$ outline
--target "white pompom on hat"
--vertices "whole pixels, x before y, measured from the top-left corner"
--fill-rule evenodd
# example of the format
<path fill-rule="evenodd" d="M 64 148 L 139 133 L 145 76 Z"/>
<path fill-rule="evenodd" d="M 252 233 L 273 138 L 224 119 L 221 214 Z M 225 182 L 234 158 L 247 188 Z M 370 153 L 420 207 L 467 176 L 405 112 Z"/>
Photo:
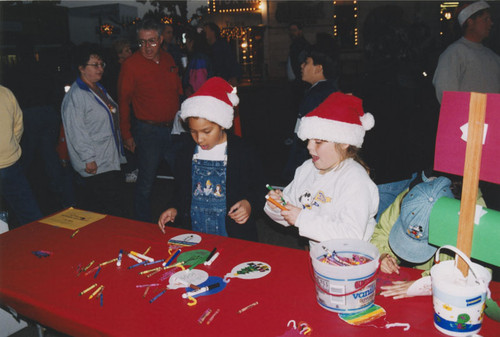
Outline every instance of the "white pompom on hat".
<path fill-rule="evenodd" d="M 340 92 L 335 92 L 326 98 L 319 106 L 302 118 L 299 126 L 298 135 L 302 140 L 311 139 L 318 139 L 332 142 L 352 145 L 361 148 L 366 130 L 370 130 L 375 124 L 373 115 L 369 113 L 364 113 L 362 105 L 362 100 L 354 96 L 345 94 Z"/>
<path fill-rule="evenodd" d="M 479 11 L 491 7 L 484 1 L 478 1 L 467 5 L 459 12 L 458 16 L 458 20 L 460 27 L 461 25 L 462 27 L 466 20 Z"/>
<path fill-rule="evenodd" d="M 206 119 L 217 124 L 226 129 L 230 129 L 233 123 L 234 107 L 239 103 L 239 99 L 236 93 L 236 88 L 234 88 L 226 81 L 219 77 L 212 77 L 205 82 L 198 90 L 181 104 L 181 111 L 180 116 L 184 122 L 189 117 L 197 117 Z"/>

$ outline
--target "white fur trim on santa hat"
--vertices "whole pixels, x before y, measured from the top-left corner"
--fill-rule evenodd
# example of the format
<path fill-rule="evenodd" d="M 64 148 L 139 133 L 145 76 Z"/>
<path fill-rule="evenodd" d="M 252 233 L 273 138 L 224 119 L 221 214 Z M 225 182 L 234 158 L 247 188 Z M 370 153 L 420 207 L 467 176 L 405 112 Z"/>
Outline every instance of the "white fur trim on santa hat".
<path fill-rule="evenodd" d="M 375 124 L 375 121 L 373 115 L 370 113 L 364 113 L 363 116 L 360 117 L 360 120 L 362 124 L 365 131 L 367 131 L 373 128 Z"/>
<path fill-rule="evenodd" d="M 349 144 L 361 148 L 366 129 L 363 126 L 329 119 L 321 118 L 316 116 L 310 117 L 302 117 L 298 132 L 298 137 L 303 140 L 310 139 L 318 139 L 338 143 Z"/>
<path fill-rule="evenodd" d="M 212 96 L 193 96 L 185 100 L 181 105 L 181 111 L 180 116 L 184 122 L 189 117 L 197 117 L 204 118 L 217 124 L 226 129 L 231 128 L 233 122 L 234 108 L 226 103 Z"/>

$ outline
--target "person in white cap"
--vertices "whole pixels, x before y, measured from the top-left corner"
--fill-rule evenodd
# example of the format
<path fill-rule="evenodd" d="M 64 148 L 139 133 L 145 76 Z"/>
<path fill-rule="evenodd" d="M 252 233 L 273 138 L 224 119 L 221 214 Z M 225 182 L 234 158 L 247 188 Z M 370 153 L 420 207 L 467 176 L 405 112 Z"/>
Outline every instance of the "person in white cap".
<path fill-rule="evenodd" d="M 484 1 L 476 1 L 462 8 L 457 17 L 458 22 L 462 30 L 463 36 L 452 44 L 440 55 L 438 65 L 434 75 L 433 82 L 438 100 L 441 104 L 442 95 L 444 91 L 456 91 L 490 93 L 500 93 L 500 56 L 482 44 L 483 40 L 488 37 L 493 24 L 489 10 L 490 6 Z"/>
<path fill-rule="evenodd" d="M 332 239 L 353 238 L 367 241 L 371 238 L 375 225 L 375 216 L 378 209 L 379 197 L 377 187 L 370 178 L 366 167 L 358 156 L 358 150 L 362 145 L 365 132 L 374 126 L 374 117 L 369 113 L 364 113 L 361 98 L 336 92 L 326 98 L 324 102 L 301 119 L 298 133 L 299 139 L 308 140 L 307 148 L 312 158 L 307 160 L 297 169 L 293 180 L 282 192 L 277 190 L 270 191 L 267 196 L 268 200 L 264 208 L 269 217 L 283 226 L 297 226 L 300 235 L 315 241 L 324 241 Z M 284 200 L 285 205 L 276 206 Z"/>
<path fill-rule="evenodd" d="M 263 205 L 261 177 L 262 169 L 254 150 L 240 138 L 227 131 L 233 126 L 234 107 L 240 102 L 235 90 L 230 84 L 220 77 L 213 77 L 208 80 L 191 96 L 182 103 L 180 117 L 186 123 L 192 138 L 178 154 L 174 171 L 176 187 L 172 206 L 162 213 L 158 222 L 160 229 L 164 232 L 166 223 L 175 221 L 179 212 L 180 224 L 186 228 L 205 233 L 256 241 L 257 233 L 253 210 L 258 204 Z"/>

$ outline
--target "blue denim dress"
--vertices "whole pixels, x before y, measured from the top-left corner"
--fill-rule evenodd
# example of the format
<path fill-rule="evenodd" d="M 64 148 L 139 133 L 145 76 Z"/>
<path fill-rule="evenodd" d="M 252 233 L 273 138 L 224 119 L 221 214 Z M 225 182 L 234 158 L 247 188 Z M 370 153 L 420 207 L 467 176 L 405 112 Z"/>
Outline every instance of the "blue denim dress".
<path fill-rule="evenodd" d="M 227 211 L 226 206 L 226 176 L 227 154 L 227 149 L 223 160 L 218 161 L 206 160 L 202 160 L 198 158 L 198 147 L 196 147 L 192 162 L 192 199 L 190 212 L 193 230 L 205 233 L 224 236 L 228 236 L 226 229 L 225 220 Z"/>

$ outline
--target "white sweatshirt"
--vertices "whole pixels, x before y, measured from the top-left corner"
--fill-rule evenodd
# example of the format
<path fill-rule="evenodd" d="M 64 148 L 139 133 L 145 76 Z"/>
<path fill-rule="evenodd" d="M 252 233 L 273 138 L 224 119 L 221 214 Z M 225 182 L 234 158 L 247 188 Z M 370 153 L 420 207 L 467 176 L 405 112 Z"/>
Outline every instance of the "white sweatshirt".
<path fill-rule="evenodd" d="M 296 170 L 294 179 L 283 191 L 285 202 L 303 208 L 296 221 L 295 225 L 299 230 L 300 235 L 316 241 L 326 241 L 331 239 L 354 238 L 369 241 L 373 233 L 376 222 L 374 218 L 378 210 L 379 196 L 377 187 L 362 166 L 352 159 L 346 159 L 336 168 L 323 175 L 315 167 L 311 160 L 307 160 Z M 266 203 L 264 210 L 269 217 L 284 226 L 290 226 L 281 215 L 281 211 L 277 208 L 273 210 Z"/>

